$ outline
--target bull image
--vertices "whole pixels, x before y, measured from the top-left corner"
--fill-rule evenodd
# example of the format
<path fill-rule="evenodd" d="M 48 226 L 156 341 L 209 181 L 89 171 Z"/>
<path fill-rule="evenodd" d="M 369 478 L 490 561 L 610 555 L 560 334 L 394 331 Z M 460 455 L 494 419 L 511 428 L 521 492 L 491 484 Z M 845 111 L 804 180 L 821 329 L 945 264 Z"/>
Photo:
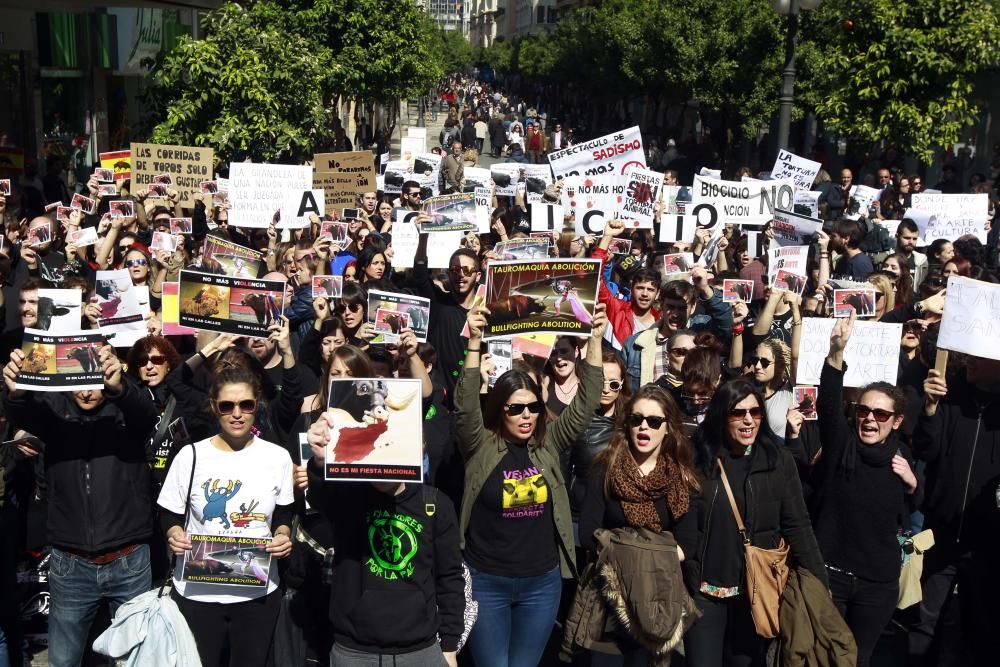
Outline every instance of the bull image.
<path fill-rule="evenodd" d="M 692 270 L 692 268 L 686 257 L 682 256 L 678 256 L 674 257 L 671 257 L 667 263 L 668 273 L 675 272 L 688 272 Z M 672 269 L 669 267 L 675 267 Z"/>
<path fill-rule="evenodd" d="M 532 315 L 542 313 L 547 309 L 543 299 L 521 295 L 513 295 L 489 304 L 490 318 L 493 323 L 502 323 L 522 319 Z"/>
<path fill-rule="evenodd" d="M 69 349 L 66 353 L 66 358 L 76 360 L 80 365 L 84 373 L 91 373 L 99 370 L 99 360 L 97 351 L 94 346 L 77 346 Z"/>
<path fill-rule="evenodd" d="M 211 316 L 219 313 L 219 296 L 212 290 L 206 289 L 202 289 L 194 297 L 182 299 L 180 305 L 180 311 L 186 314 L 200 316 Z"/>
<path fill-rule="evenodd" d="M 805 278 L 792 274 L 786 274 L 781 277 L 779 282 L 784 283 L 785 288 L 791 292 L 800 293 L 804 287 Z"/>
<path fill-rule="evenodd" d="M 387 172 L 384 179 L 385 185 L 391 186 L 402 187 L 404 180 L 404 176 L 396 172 Z"/>
<path fill-rule="evenodd" d="M 526 180 L 526 192 L 531 193 L 540 194 L 544 193 L 546 185 L 543 179 L 535 177 L 528 177 Z"/>
<path fill-rule="evenodd" d="M 508 173 L 496 172 L 492 172 L 492 177 L 495 184 L 498 188 L 508 188 L 511 184 L 511 175 Z"/>
<path fill-rule="evenodd" d="M 428 175 L 432 173 L 434 169 L 432 164 L 425 160 L 418 158 L 414 160 L 413 174 L 419 174 Z"/>
<path fill-rule="evenodd" d="M 334 282 L 330 279 L 323 279 L 318 282 L 318 286 L 322 288 L 327 296 L 333 296 L 335 291 L 335 286 Z"/>
<path fill-rule="evenodd" d="M 852 306 L 857 314 L 861 316 L 874 314 L 875 310 L 875 303 L 870 293 L 864 292 L 851 293 L 844 297 L 843 303 Z"/>
<path fill-rule="evenodd" d="M 740 282 L 734 284 L 733 289 L 736 294 L 740 299 L 742 301 L 748 303 L 751 299 L 753 287 L 754 285 Z"/>
<path fill-rule="evenodd" d="M 241 304 L 251 308 L 257 319 L 258 323 L 266 327 L 273 323 L 274 301 L 273 297 L 269 294 L 260 294 L 248 293 L 243 296 L 241 300 Z"/>
<path fill-rule="evenodd" d="M 44 373 L 46 368 L 49 355 L 43 347 L 35 344 L 25 359 L 23 366 L 24 371 L 28 373 Z"/>
<path fill-rule="evenodd" d="M 427 311 L 418 307 L 410 307 L 407 311 L 410 321 L 410 325 L 412 329 L 421 331 L 426 330 L 429 324 L 429 315 Z"/>
<path fill-rule="evenodd" d="M 392 333 L 397 335 L 406 325 L 406 316 L 403 314 L 393 313 L 384 316 L 383 321 L 388 324 Z"/>

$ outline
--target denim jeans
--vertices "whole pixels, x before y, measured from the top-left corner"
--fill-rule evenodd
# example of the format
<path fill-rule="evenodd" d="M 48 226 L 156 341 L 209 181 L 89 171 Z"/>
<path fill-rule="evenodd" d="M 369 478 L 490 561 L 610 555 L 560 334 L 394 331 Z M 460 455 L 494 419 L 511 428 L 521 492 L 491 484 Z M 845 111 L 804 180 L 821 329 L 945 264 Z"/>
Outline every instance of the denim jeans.
<path fill-rule="evenodd" d="M 49 619 L 48 652 L 50 667 L 77 667 L 84 653 L 91 624 L 102 599 L 108 599 L 112 617 L 120 605 L 151 589 L 150 558 L 148 545 L 140 545 L 134 552 L 103 565 L 96 565 L 56 548 L 52 549 L 49 567 L 50 605 Z"/>
<path fill-rule="evenodd" d="M 559 606 L 562 584 L 558 566 L 544 575 L 529 577 L 510 577 L 487 574 L 470 567 L 472 582 L 472 595 L 479 605 L 479 615 L 467 642 L 476 667 L 536 667 L 539 663 L 554 626 Z"/>

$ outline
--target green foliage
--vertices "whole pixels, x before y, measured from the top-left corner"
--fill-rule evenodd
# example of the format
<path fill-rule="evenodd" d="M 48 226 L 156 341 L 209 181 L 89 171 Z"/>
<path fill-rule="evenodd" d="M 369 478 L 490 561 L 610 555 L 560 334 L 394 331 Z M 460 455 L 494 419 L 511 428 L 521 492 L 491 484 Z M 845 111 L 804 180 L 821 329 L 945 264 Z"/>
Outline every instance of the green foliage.
<path fill-rule="evenodd" d="M 980 109 L 976 102 L 973 79 L 977 73 L 997 64 L 1000 51 L 1000 26 L 996 3 L 989 0 L 829 0 L 803 20 L 803 31 L 810 40 L 800 45 L 803 101 L 812 104 L 829 131 L 873 143 L 886 141 L 930 163 L 935 147 L 960 141 L 960 133 L 975 121 Z"/>
<path fill-rule="evenodd" d="M 496 41 L 490 46 L 481 50 L 478 57 L 478 62 L 487 66 L 494 70 L 498 75 L 503 75 L 511 71 L 514 53 L 514 48 L 511 42 L 507 41 Z"/>
<path fill-rule="evenodd" d="M 445 30 L 436 26 L 433 29 L 435 38 L 434 49 L 445 73 L 453 73 L 464 72 L 470 68 L 474 61 L 472 47 L 459 30 Z"/>

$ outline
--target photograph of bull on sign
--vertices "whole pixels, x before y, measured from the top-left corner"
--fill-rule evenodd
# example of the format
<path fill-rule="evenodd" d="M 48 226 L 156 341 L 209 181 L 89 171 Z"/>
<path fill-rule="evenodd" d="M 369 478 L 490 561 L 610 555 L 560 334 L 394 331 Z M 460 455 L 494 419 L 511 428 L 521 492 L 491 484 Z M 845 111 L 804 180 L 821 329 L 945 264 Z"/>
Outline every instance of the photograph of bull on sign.
<path fill-rule="evenodd" d="M 487 288 L 486 307 L 490 311 L 484 339 L 542 332 L 581 336 L 590 336 L 597 295 L 600 260 L 580 260 L 552 259 L 491 262 L 487 271 Z"/>
<path fill-rule="evenodd" d="M 280 324 L 285 290 L 285 281 L 245 280 L 226 276 L 203 274 L 190 271 L 182 271 L 180 276 L 179 305 L 179 323 L 183 326 L 201 330 L 255 337 L 269 337 L 269 326 Z"/>
<path fill-rule="evenodd" d="M 375 326 L 376 335 L 370 342 L 374 344 L 394 344 L 398 342 L 400 333 L 407 328 L 411 329 L 419 342 L 426 342 L 430 316 L 430 300 L 425 298 L 376 290 L 370 290 L 368 294 L 368 318 Z"/>
<path fill-rule="evenodd" d="M 335 379 L 331 381 L 326 419 L 330 424 L 330 441 L 325 449 L 326 480 L 421 482 L 423 462 L 421 381 L 416 379 L 374 378 L 370 379 Z"/>
<path fill-rule="evenodd" d="M 849 317 L 852 311 L 856 312 L 858 317 L 876 317 L 876 293 L 874 289 L 834 289 L 834 317 Z"/>

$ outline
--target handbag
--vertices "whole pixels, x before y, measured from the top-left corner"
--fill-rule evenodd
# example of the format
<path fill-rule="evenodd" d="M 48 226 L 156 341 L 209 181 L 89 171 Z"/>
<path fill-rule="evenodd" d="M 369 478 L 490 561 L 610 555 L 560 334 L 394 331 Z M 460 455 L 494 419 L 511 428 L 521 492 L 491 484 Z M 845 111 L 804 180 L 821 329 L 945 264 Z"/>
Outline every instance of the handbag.
<path fill-rule="evenodd" d="M 737 507 L 729 482 L 721 461 L 717 460 L 720 476 L 730 503 L 743 543 L 745 557 L 746 585 L 753 619 L 757 634 L 762 637 L 770 639 L 775 638 L 779 633 L 780 627 L 779 614 L 781 598 L 789 576 L 788 560 L 789 548 L 782 537 L 776 549 L 765 549 L 752 545 L 750 538 Z"/>

